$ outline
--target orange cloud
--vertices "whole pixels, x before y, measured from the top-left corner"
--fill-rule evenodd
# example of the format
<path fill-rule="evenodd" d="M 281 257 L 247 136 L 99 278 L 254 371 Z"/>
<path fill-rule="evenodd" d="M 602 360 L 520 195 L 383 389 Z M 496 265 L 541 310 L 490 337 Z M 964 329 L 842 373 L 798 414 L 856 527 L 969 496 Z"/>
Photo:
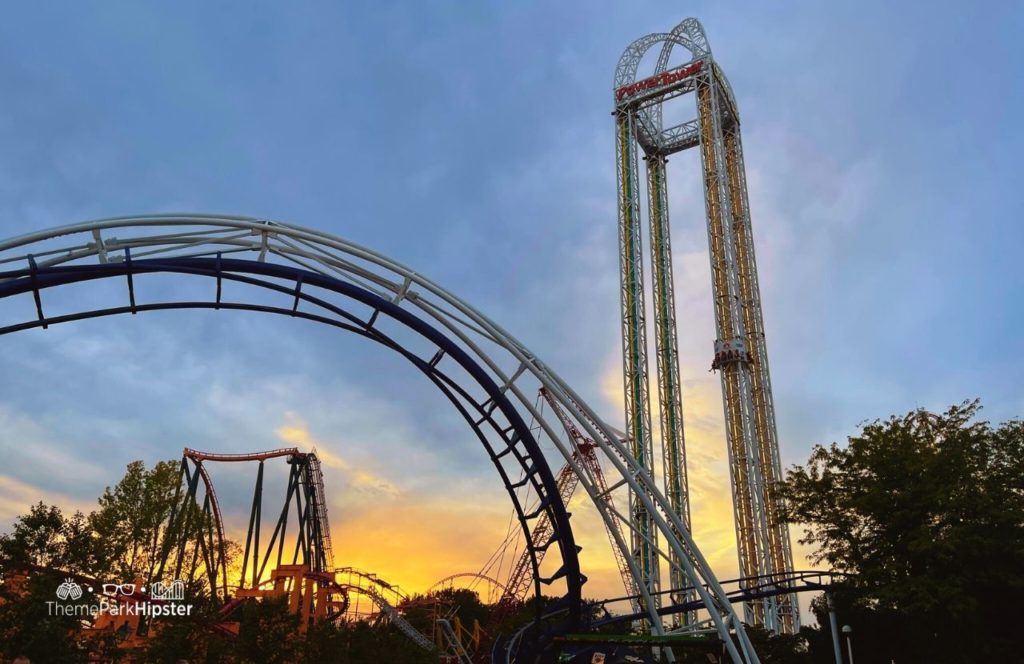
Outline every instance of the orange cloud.
<path fill-rule="evenodd" d="M 391 583 L 401 585 L 406 592 L 422 592 L 444 577 L 459 572 L 476 572 L 495 550 L 496 545 L 504 539 L 509 507 L 507 502 L 496 501 L 492 504 L 468 504 L 438 500 L 403 500 L 399 502 L 367 509 L 355 516 L 331 520 L 335 562 L 374 572 Z"/>
<path fill-rule="evenodd" d="M 408 592 L 423 592 L 437 581 L 453 573 L 478 571 L 506 536 L 510 505 L 500 492 L 469 504 L 445 494 L 443 488 L 427 497 L 402 492 L 392 482 L 338 454 L 333 444 L 316 438 L 299 415 L 288 412 L 286 422 L 274 431 L 283 442 L 305 449 L 315 448 L 326 469 L 333 470 L 341 486 L 332 486 L 332 534 L 336 564 L 371 571 Z M 692 520 L 695 540 L 719 579 L 738 577 L 730 479 L 723 420 L 719 376 L 696 364 L 683 367 L 685 430 Z M 605 598 L 623 595 L 623 584 L 603 522 L 585 492 L 579 490 L 569 504 L 576 543 L 581 547 L 580 564 L 589 581 L 584 586 L 585 597 Z M 604 398 L 611 406 L 604 414 L 621 413 L 623 401 L 621 367 L 617 352 L 607 362 L 599 380 Z M 620 512 L 627 512 L 628 497 L 623 489 L 615 494 Z M 660 438 L 656 400 L 651 404 L 655 441 Z M 492 575 L 505 580 L 513 555 L 510 547 L 506 564 Z M 803 562 L 803 546 L 795 550 L 798 568 Z M 651 394 L 657 395 L 657 384 L 650 384 Z M 360 500 L 368 493 L 373 500 Z"/>
<path fill-rule="evenodd" d="M 325 467 L 340 471 L 343 477 L 342 490 L 350 494 L 355 493 L 376 499 L 391 499 L 399 495 L 400 491 L 395 484 L 363 467 L 355 467 L 349 461 L 333 451 L 329 443 L 316 440 L 303 421 L 297 414 L 289 412 L 286 416 L 288 422 L 274 430 L 279 438 L 286 443 L 296 446 L 305 451 L 316 451 L 317 456 Z"/>
<path fill-rule="evenodd" d="M 444 494 L 444 487 L 436 494 L 426 496 L 404 492 L 391 481 L 368 468 L 355 464 L 336 452 L 331 443 L 315 437 L 297 413 L 286 413 L 287 422 L 274 431 L 282 441 L 306 450 L 315 449 L 325 468 L 334 472 L 324 479 L 330 484 L 332 540 L 336 565 L 354 567 L 373 572 L 408 592 L 422 592 L 444 577 L 459 572 L 477 572 L 504 539 L 511 507 L 500 492 L 468 502 Z"/>
<path fill-rule="evenodd" d="M 32 505 L 41 501 L 47 504 L 59 505 L 65 512 L 72 513 L 77 510 L 87 513 L 96 508 L 96 504 L 92 502 L 83 502 L 21 481 L 7 475 L 0 475 L 0 523 L 6 524 L 11 523 L 19 516 L 27 513 Z"/>

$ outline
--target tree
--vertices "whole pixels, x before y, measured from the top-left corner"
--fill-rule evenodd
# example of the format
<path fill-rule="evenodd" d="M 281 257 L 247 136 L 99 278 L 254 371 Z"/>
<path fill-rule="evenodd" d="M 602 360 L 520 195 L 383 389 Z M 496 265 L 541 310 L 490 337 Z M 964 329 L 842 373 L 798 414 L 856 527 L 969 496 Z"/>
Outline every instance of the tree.
<path fill-rule="evenodd" d="M 319 664 L 329 662 L 333 664 L 360 664 L 364 662 L 387 662 L 391 664 L 434 664 L 438 661 L 437 654 L 425 651 L 389 624 L 373 624 L 363 621 L 331 623 L 325 620 L 310 627 L 300 645 L 300 656 L 298 661 L 304 664 Z"/>
<path fill-rule="evenodd" d="M 209 664 L 231 661 L 229 655 L 233 648 L 233 639 L 212 627 L 222 621 L 220 614 L 221 604 L 209 595 L 201 584 L 194 583 L 187 586 L 186 594 L 193 609 L 187 615 L 162 618 L 158 624 L 150 624 L 148 631 L 149 637 L 141 653 L 137 653 L 140 662 L 147 664 L 177 664 L 182 661 Z"/>
<path fill-rule="evenodd" d="M 39 502 L 31 507 L 28 513 L 18 517 L 13 526 L 12 533 L 0 535 L 0 571 L 26 571 L 34 567 L 52 568 L 82 573 L 93 572 L 104 553 L 89 525 L 89 518 L 78 511 L 66 518 L 60 508 Z"/>
<path fill-rule="evenodd" d="M 87 652 L 81 647 L 76 638 L 80 625 L 78 618 L 70 615 L 55 614 L 49 610 L 48 601 L 55 600 L 54 591 L 61 582 L 60 576 L 52 573 L 39 573 L 27 578 L 17 593 L 9 591 L 5 584 L 0 587 L 0 661 L 10 661 L 19 656 L 26 656 L 32 661 L 72 664 L 85 663 Z"/>
<path fill-rule="evenodd" d="M 59 507 L 46 505 L 40 502 L 31 507 L 29 513 L 18 517 L 14 524 L 12 533 L 0 536 L 0 563 L 6 569 L 22 569 L 32 566 L 48 567 L 58 565 L 65 556 L 65 519 Z"/>
<path fill-rule="evenodd" d="M 112 488 L 107 487 L 99 500 L 100 509 L 91 515 L 91 524 L 108 554 L 108 569 L 102 570 L 125 580 L 152 578 L 159 558 L 165 533 L 162 527 L 168 520 L 180 482 L 178 461 L 161 461 L 148 470 L 142 461 L 133 461 L 127 465 L 125 476 Z"/>
<path fill-rule="evenodd" d="M 298 653 L 299 644 L 295 637 L 300 623 L 299 616 L 289 611 L 287 598 L 283 597 L 279 599 L 265 599 L 261 601 L 246 602 L 240 609 L 239 634 L 233 650 L 240 662 L 251 662 L 255 664 L 282 664 L 293 661 Z"/>
<path fill-rule="evenodd" d="M 814 546 L 813 561 L 852 575 L 834 591 L 845 623 L 856 616 L 863 624 L 850 623 L 863 647 L 877 647 L 882 661 L 1012 661 L 1020 647 L 1018 638 L 1007 634 L 1007 626 L 1019 624 L 1023 618 L 1018 597 L 1024 589 L 1024 425 L 1016 419 L 994 428 L 987 422 L 975 420 L 981 405 L 976 400 L 952 407 L 940 415 L 920 410 L 867 425 L 845 445 L 815 446 L 807 464 L 790 469 L 781 490 L 788 504 L 786 520 L 805 526 L 802 543 Z"/>
<path fill-rule="evenodd" d="M 99 500 L 100 508 L 88 515 L 78 512 L 66 517 L 58 507 L 38 503 L 16 520 L 10 533 L 0 535 L 0 572 L 5 580 L 0 586 L 0 657 L 27 653 L 33 661 L 81 661 L 90 653 L 99 657 L 116 649 L 117 635 L 103 630 L 82 630 L 91 620 L 49 614 L 47 601 L 55 599 L 54 591 L 68 575 L 103 581 L 150 581 L 166 538 L 166 523 L 177 491 L 179 479 L 177 462 L 160 462 L 149 469 L 140 461 L 129 464 L 124 477 L 112 488 L 107 488 Z M 182 654 L 204 653 L 205 661 L 220 661 L 223 640 L 207 639 L 216 612 L 203 581 L 190 582 L 188 596 L 197 607 L 195 620 L 174 621 L 164 620 L 150 634 L 160 635 L 148 661 L 179 661 Z M 210 524 L 200 520 L 199 507 L 191 505 L 197 526 L 213 532 Z M 190 561 L 199 544 L 187 540 L 185 560 Z M 226 546 L 229 565 L 239 546 L 228 540 Z M 172 642 L 176 634 L 192 636 Z"/>

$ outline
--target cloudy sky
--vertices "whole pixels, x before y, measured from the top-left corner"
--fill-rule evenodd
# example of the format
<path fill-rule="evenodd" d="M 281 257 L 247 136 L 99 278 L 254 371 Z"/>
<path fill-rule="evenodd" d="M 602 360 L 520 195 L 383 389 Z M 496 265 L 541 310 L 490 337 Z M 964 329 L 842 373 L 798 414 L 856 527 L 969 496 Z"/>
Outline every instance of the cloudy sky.
<path fill-rule="evenodd" d="M 701 19 L 740 104 L 766 323 L 784 462 L 801 463 L 813 444 L 842 440 L 866 419 L 981 397 L 985 416 L 998 422 L 1024 413 L 1024 336 L 1020 156 L 1024 151 L 1020 4 L 898 6 L 888 2 L 798 2 L 736 7 L 713 3 L 347 3 L 124 2 L 8 6 L 0 28 L 0 232 L 4 237 L 92 218 L 159 211 L 227 212 L 284 220 L 329 231 L 391 255 L 460 295 L 503 325 L 568 380 L 612 423 L 622 422 L 611 77 L 621 50 L 642 33 L 667 30 L 689 14 Z M 477 569 L 504 534 L 509 509 L 485 456 L 437 395 L 399 359 L 314 324 L 247 314 L 195 312 L 93 321 L 6 336 L 0 356 L 0 528 L 37 499 L 86 510 L 129 461 L 177 458 L 182 447 L 229 451 L 315 445 L 324 454 L 337 559 L 418 590 L 450 572 Z M 718 379 L 709 372 L 713 335 L 706 235 L 695 153 L 673 157 L 669 173 L 696 539 L 723 578 L 736 571 Z M 618 592 L 602 532 L 583 506 L 574 506 L 591 595 Z M 252 479 L 246 469 L 213 472 L 232 529 L 242 526 Z"/>

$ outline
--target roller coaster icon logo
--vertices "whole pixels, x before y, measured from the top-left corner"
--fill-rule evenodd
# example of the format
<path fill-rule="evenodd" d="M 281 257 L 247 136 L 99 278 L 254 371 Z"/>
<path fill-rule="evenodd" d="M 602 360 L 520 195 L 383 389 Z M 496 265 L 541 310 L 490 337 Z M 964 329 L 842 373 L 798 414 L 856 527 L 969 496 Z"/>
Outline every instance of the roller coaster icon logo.
<path fill-rule="evenodd" d="M 184 584 L 182 580 L 177 579 L 169 584 L 165 584 L 161 581 L 157 581 L 152 584 L 150 589 L 152 598 L 157 600 L 174 601 L 179 601 L 184 600 Z"/>

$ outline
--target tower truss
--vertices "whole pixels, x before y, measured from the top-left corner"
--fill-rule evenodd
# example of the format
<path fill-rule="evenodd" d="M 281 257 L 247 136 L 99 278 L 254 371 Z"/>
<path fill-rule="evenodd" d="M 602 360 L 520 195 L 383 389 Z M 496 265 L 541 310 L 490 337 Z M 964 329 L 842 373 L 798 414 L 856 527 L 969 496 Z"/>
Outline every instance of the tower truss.
<path fill-rule="evenodd" d="M 750 217 L 737 106 L 726 77 L 715 62 L 700 22 L 688 17 L 669 33 L 652 33 L 633 42 L 620 57 L 614 80 L 626 428 L 638 463 L 654 476 L 655 472 L 649 401 L 641 211 L 638 162 L 642 151 L 646 174 L 662 467 L 664 492 L 673 510 L 688 530 L 690 519 L 668 208 L 667 158 L 674 153 L 699 147 L 707 222 L 716 330 L 712 368 L 720 371 L 740 571 L 743 578 L 781 578 L 794 570 L 788 528 L 780 519 L 781 502 L 776 486 L 781 470 Z M 781 594 L 744 602 L 745 621 L 776 631 L 792 633 L 799 629 L 799 614 L 794 595 Z M 650 518 L 636 496 L 631 502 L 633 553 L 652 594 L 660 587 L 658 559 L 652 559 L 643 534 Z M 691 93 L 696 97 L 697 118 L 664 127 L 664 102 Z M 669 595 L 674 606 L 688 602 L 680 564 L 670 564 Z M 638 66 L 648 50 L 661 45 L 653 75 L 637 80 Z M 681 46 L 692 56 L 687 63 L 668 68 L 674 46 Z"/>

